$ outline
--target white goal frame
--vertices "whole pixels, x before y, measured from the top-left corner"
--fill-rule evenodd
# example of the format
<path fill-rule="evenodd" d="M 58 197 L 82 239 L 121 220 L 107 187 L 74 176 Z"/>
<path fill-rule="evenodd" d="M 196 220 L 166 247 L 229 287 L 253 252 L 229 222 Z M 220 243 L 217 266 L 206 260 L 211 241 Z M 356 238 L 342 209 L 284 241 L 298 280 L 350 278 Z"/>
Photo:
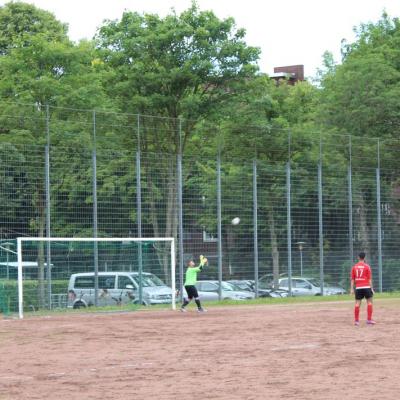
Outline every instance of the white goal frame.
<path fill-rule="evenodd" d="M 176 268 L 175 239 L 170 237 L 164 238 L 157 237 L 143 238 L 134 238 L 130 237 L 126 238 L 101 238 L 57 237 L 18 237 L 17 242 L 18 277 L 18 302 L 19 318 L 23 320 L 23 260 L 22 256 L 23 244 L 25 242 L 64 242 L 68 241 L 77 242 L 170 242 L 171 278 L 172 300 L 172 309 L 176 311 L 176 291 L 175 272 Z"/>

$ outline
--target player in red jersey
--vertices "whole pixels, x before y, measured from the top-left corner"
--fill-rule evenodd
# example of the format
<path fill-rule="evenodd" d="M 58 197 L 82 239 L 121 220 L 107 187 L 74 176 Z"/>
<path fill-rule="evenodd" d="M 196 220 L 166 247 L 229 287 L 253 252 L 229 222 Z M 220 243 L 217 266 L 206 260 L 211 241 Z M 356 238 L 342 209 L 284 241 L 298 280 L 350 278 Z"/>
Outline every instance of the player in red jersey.
<path fill-rule="evenodd" d="M 373 309 L 372 300 L 374 292 L 372 284 L 372 274 L 371 269 L 369 265 L 365 263 L 365 252 L 360 252 L 358 256 L 359 260 L 352 268 L 351 273 L 351 283 L 350 292 L 352 295 L 355 291 L 355 307 L 354 309 L 355 325 L 359 325 L 359 317 L 361 301 L 365 296 L 367 303 L 367 324 L 372 325 L 376 323 L 372 318 L 372 313 Z"/>

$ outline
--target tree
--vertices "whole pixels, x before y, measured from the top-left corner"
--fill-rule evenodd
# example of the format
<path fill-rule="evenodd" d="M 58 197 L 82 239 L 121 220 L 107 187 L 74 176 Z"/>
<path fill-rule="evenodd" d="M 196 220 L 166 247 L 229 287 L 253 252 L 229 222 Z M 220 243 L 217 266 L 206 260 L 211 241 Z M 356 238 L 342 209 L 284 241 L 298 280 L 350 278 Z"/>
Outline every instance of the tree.
<path fill-rule="evenodd" d="M 400 114 L 398 110 L 398 99 L 400 92 L 400 23 L 398 19 L 390 19 L 386 13 L 377 23 L 362 24 L 356 31 L 356 42 L 348 44 L 344 42 L 342 46 L 343 62 L 324 76 L 321 82 L 322 91 L 320 106 L 318 110 L 318 120 L 327 127 L 359 138 L 352 154 L 352 170 L 356 177 L 353 189 L 355 193 L 356 201 L 354 205 L 357 212 L 360 240 L 361 246 L 370 254 L 372 236 L 370 232 L 374 206 L 375 197 L 370 188 L 374 178 L 374 168 L 377 164 L 377 137 L 382 141 L 394 138 L 400 123 Z M 390 170 L 397 164 L 398 160 L 390 159 Z M 370 164 L 370 171 L 365 167 Z"/>
<path fill-rule="evenodd" d="M 231 89 L 233 82 L 254 76 L 257 69 L 256 63 L 260 50 L 246 45 L 244 41 L 245 31 L 241 29 L 236 30 L 233 18 L 220 20 L 210 11 L 200 11 L 194 2 L 189 9 L 178 15 L 174 12 L 164 18 L 154 15 L 125 12 L 120 21 L 110 21 L 100 28 L 97 38 L 99 51 L 104 61 L 114 72 L 106 84 L 109 89 L 109 95 L 117 101 L 121 110 L 165 117 L 157 119 L 142 118 L 140 128 L 140 142 L 141 150 L 159 153 L 177 154 L 182 153 L 193 133 L 195 124 L 214 110 L 221 102 L 235 94 Z M 177 237 L 177 178 L 174 163 L 169 162 L 165 168 L 166 205 L 161 213 L 152 206 L 149 219 L 156 235 Z M 159 190 L 158 183 L 152 179 L 152 173 L 157 165 L 147 165 L 143 170 L 146 181 L 146 193 L 151 204 L 157 198 Z"/>
<path fill-rule="evenodd" d="M 47 42 L 58 41 L 65 41 L 67 38 L 67 25 L 60 22 L 49 12 L 39 9 L 32 5 L 17 1 L 19 2 L 9 2 L 0 8 L 0 55 L 8 54 L 13 49 L 23 47 L 29 47 L 32 43 L 32 39 L 39 35 Z"/>
<path fill-rule="evenodd" d="M 18 145 L 43 145 L 47 142 L 46 133 L 48 127 L 49 115 L 47 107 L 69 104 L 93 106 L 105 99 L 99 76 L 99 65 L 93 65 L 94 48 L 90 42 L 82 42 L 75 46 L 66 35 L 66 26 L 56 20 L 52 14 L 23 3 L 10 3 L 0 9 L 0 95 L 2 99 L 2 105 L 0 113 L 1 129 L 0 142 L 8 141 Z M 37 166 L 26 171 L 27 181 L 37 183 L 35 187 L 36 191 L 32 197 L 33 215 L 28 227 L 39 236 L 45 236 L 45 202 L 44 169 L 36 154 L 29 153 L 20 148 L 22 158 L 31 166 Z M 44 304 L 45 295 L 44 280 L 44 245 L 39 248 L 39 291 L 40 305 Z M 59 132 L 55 131 L 52 143 L 57 143 Z M 80 142 L 82 142 L 82 132 L 78 132 Z M 69 123 L 70 130 L 77 123 Z M 31 103 L 30 107 L 20 103 Z M 13 99 L 12 103 L 6 99 Z"/>
<path fill-rule="evenodd" d="M 185 132 L 181 143 L 177 128 L 177 117 L 195 121 L 206 116 L 224 99 L 233 95 L 229 89 L 233 81 L 253 76 L 257 69 L 256 63 L 260 50 L 246 45 L 244 41 L 245 31 L 241 29 L 236 30 L 232 17 L 221 21 L 210 11 L 200 11 L 194 2 L 191 7 L 180 15 L 173 13 L 163 19 L 156 15 L 125 12 L 120 21 L 110 21 L 100 28 L 98 35 L 98 45 L 102 52 L 104 61 L 111 66 L 115 73 L 107 85 L 110 89 L 110 95 L 118 101 L 122 110 L 132 112 L 168 117 L 165 136 L 145 138 L 143 144 L 151 150 L 178 153 L 187 136 L 191 135 L 191 125 Z"/>

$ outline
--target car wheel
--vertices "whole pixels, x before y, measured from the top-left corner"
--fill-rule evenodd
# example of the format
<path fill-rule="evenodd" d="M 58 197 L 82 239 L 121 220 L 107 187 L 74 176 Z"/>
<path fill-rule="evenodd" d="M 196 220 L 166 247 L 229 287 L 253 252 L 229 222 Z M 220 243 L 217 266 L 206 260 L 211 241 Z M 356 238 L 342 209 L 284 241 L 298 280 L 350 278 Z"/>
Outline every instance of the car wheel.
<path fill-rule="evenodd" d="M 85 303 L 79 301 L 77 302 L 73 305 L 73 309 L 75 309 L 86 308 L 86 307 Z"/>

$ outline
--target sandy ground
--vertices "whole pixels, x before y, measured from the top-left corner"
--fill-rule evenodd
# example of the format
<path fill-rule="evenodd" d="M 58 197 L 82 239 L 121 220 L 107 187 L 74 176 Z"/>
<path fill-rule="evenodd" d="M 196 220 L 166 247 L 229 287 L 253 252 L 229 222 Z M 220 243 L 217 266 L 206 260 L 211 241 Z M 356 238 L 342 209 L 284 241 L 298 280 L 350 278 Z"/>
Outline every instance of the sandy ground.
<path fill-rule="evenodd" d="M 299 400 L 314 399 L 364 399 L 396 399 L 400 397 L 400 301 L 382 300 L 375 303 L 375 317 L 378 325 L 354 327 L 352 323 L 353 302 L 225 307 L 211 308 L 206 314 L 199 314 L 192 308 L 186 313 L 168 310 L 105 314 L 79 314 L 29 318 L 22 320 L 0 319 L 0 399 L 142 399 L 210 399 L 214 400 L 237 399 L 295 399 Z M 360 314 L 365 318 L 366 308 L 364 303 Z"/>

